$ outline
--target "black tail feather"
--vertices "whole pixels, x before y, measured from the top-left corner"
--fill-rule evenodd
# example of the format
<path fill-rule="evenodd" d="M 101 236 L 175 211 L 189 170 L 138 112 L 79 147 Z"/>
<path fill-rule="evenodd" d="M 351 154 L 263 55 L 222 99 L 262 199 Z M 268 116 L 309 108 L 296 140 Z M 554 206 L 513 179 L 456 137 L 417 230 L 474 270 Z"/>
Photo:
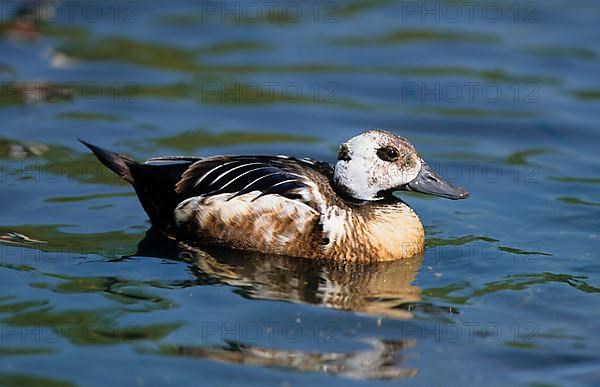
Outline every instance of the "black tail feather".
<path fill-rule="evenodd" d="M 134 178 L 131 170 L 134 165 L 140 165 L 130 158 L 104 149 L 89 143 L 83 140 L 77 139 L 83 144 L 91 150 L 98 159 L 103 164 L 129 183 L 134 184 Z"/>
<path fill-rule="evenodd" d="M 79 141 L 91 150 L 101 163 L 110 169 L 134 187 L 141 204 L 148 215 L 153 225 L 160 227 L 168 227 L 174 223 L 174 209 L 184 198 L 175 191 L 175 186 L 185 171 L 194 161 L 165 165 L 155 165 L 141 164 L 126 156 L 95 146 L 80 139 Z"/>

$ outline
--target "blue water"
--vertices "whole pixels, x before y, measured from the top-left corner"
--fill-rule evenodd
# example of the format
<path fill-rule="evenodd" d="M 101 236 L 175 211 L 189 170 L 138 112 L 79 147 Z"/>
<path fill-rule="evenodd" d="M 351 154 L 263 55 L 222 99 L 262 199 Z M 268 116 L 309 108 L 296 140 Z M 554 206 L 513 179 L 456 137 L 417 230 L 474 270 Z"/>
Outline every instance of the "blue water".
<path fill-rule="evenodd" d="M 598 156 L 600 111 L 600 4 L 591 0 L 529 2 L 471 2 L 368 0 L 336 2 L 202 2 L 180 1 L 40 3 L 36 13 L 15 17 L 17 2 L 0 2 L 0 13 L 0 203 L 0 385 L 40 386 L 173 385 L 354 385 L 399 382 L 418 385 L 600 385 L 600 264 L 598 260 L 600 215 L 600 165 Z M 357 267 L 233 252 L 185 250 L 148 232 L 149 222 L 130 187 L 110 174 L 75 139 L 80 138 L 139 159 L 168 154 L 289 154 L 333 161 L 336 147 L 347 138 L 369 128 L 389 129 L 410 139 L 424 157 L 445 178 L 471 191 L 471 199 L 457 202 L 411 194 L 401 195 L 422 218 L 428 235 L 425 258 Z"/>

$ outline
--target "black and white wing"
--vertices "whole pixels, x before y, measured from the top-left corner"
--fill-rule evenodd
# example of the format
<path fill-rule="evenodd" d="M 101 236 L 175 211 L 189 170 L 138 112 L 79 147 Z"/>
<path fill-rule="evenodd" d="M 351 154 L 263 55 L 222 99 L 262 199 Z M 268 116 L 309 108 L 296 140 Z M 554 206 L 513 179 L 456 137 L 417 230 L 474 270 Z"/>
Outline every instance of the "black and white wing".
<path fill-rule="evenodd" d="M 254 199 L 267 195 L 279 195 L 290 199 L 299 200 L 314 207 L 321 207 L 322 197 L 317 179 L 327 182 L 333 170 L 330 164 L 307 159 L 295 159 L 286 157 L 258 156 L 217 156 L 196 161 L 185 171 L 176 186 L 177 193 L 184 197 L 209 196 L 230 193 L 230 199 L 253 192 L 258 192 Z"/>

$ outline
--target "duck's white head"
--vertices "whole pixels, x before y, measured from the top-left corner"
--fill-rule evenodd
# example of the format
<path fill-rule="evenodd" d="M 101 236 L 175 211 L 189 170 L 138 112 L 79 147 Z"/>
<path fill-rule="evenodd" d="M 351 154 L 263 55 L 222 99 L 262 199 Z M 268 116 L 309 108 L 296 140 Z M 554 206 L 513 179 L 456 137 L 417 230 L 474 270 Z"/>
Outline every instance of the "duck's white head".
<path fill-rule="evenodd" d="M 338 153 L 338 160 L 335 166 L 334 179 L 335 185 L 346 194 L 356 199 L 372 201 L 390 197 L 392 192 L 402 190 L 420 192 L 453 199 L 463 199 L 468 197 L 469 193 L 452 185 L 440 177 L 428 166 L 415 149 L 406 139 L 389 132 L 380 130 L 369 130 L 352 138 L 340 146 Z"/>

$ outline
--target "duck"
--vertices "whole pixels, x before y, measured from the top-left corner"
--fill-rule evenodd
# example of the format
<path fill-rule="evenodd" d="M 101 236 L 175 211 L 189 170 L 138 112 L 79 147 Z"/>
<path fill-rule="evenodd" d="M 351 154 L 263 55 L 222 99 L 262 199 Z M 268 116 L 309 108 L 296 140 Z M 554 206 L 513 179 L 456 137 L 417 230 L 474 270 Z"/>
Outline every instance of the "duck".
<path fill-rule="evenodd" d="M 424 251 L 425 231 L 419 217 L 395 192 L 411 191 L 455 200 L 469 198 L 469 193 L 445 180 L 430 167 L 407 139 L 389 131 L 374 129 L 360 133 L 339 146 L 335 165 L 309 158 L 264 155 L 168 156 L 155 157 L 140 163 L 127 156 L 110 151 L 80 140 L 107 167 L 132 186 L 153 227 L 171 236 L 199 245 L 212 245 L 265 254 L 315 259 L 328 259 L 352 262 L 390 261 L 422 255 Z"/>

